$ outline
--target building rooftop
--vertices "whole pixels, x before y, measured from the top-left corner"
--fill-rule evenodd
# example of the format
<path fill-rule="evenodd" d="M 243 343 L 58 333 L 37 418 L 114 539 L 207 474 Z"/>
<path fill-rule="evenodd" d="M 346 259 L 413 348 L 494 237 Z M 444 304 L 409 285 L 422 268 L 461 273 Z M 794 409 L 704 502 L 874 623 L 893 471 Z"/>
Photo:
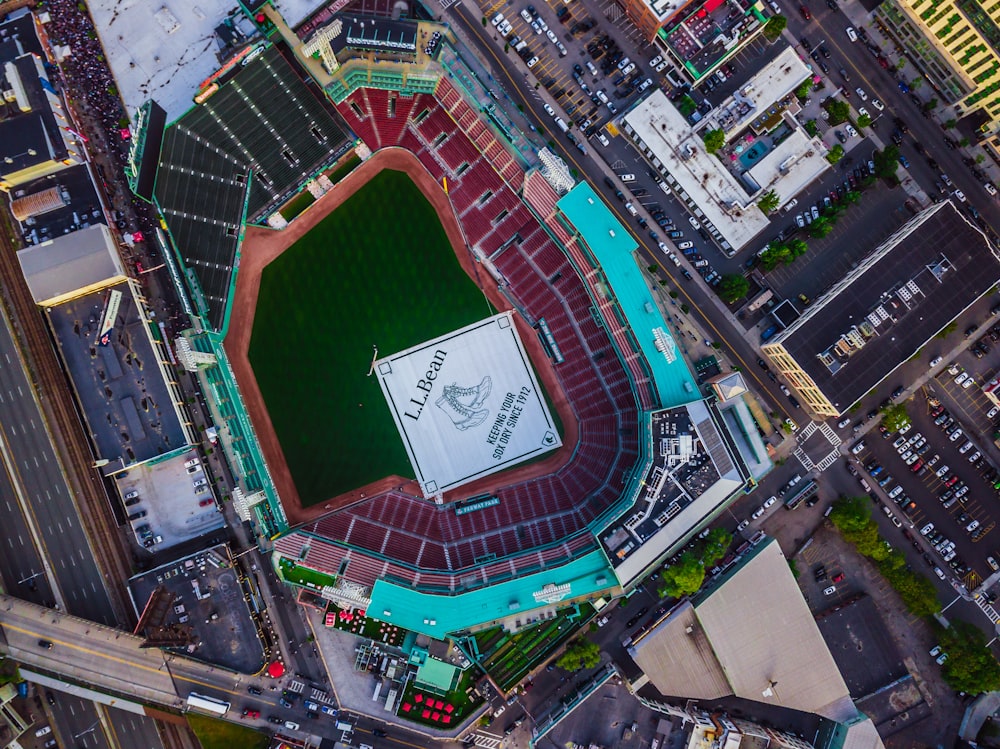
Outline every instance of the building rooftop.
<path fill-rule="evenodd" d="M 47 306 L 124 281 L 125 275 L 114 238 L 107 226 L 102 223 L 17 251 L 17 257 L 35 303 Z"/>
<path fill-rule="evenodd" d="M 958 207 L 948 201 L 929 207 L 900 228 L 836 286 L 806 309 L 798 320 L 765 345 L 781 345 L 842 414 L 899 366 L 913 356 L 927 341 L 996 284 L 1000 274 L 1000 257 L 982 232 L 963 216 Z"/>
<path fill-rule="evenodd" d="M 241 12 L 234 13 L 235 4 L 229 0 L 200 0 L 196 3 L 169 0 L 157 3 L 155 9 L 141 0 L 94 0 L 87 4 L 129 117 L 149 98 L 153 98 L 166 110 L 169 120 L 175 119 L 189 109 L 201 83 L 219 69 L 222 63 L 256 36 L 256 28 Z M 275 0 L 273 4 L 291 26 L 300 22 L 315 10 L 316 0 Z"/>
<path fill-rule="evenodd" d="M 704 402 L 698 401 L 678 408 L 652 413 L 649 424 L 655 453 L 640 484 L 639 496 L 631 506 L 597 534 L 620 582 L 625 587 L 702 524 L 744 485 L 744 478 L 726 448 L 726 443 Z"/>
<path fill-rule="evenodd" d="M 121 283 L 110 289 L 89 294 L 46 310 L 60 351 L 69 372 L 99 458 L 126 465 L 147 460 L 182 447 L 194 439 L 179 412 L 180 393 L 173 391 L 160 365 L 167 355 L 156 348 L 160 334 L 145 318 L 138 308 L 130 283 Z M 112 290 L 122 292 L 107 345 L 98 345 L 102 324 Z"/>
<path fill-rule="evenodd" d="M 26 244 L 33 245 L 97 224 L 105 223 L 106 218 L 87 164 L 78 164 L 34 180 L 23 183 L 12 189 L 9 194 L 13 210 Z M 54 189 L 60 199 L 39 201 L 37 196 L 51 196 Z"/>
<path fill-rule="evenodd" d="M 671 48 L 682 61 L 688 73 L 697 80 L 726 57 L 732 49 L 738 45 L 740 40 L 760 27 L 766 19 L 760 8 L 764 5 L 753 0 L 705 0 L 681 6 L 686 12 L 661 28 L 658 33 L 662 41 Z"/>
<path fill-rule="evenodd" d="M 371 615 L 412 631 L 440 639 L 451 633 L 460 632 L 521 615 L 526 623 L 537 609 L 564 599 L 575 599 L 604 592 L 614 585 L 614 578 L 602 552 L 594 551 L 567 564 L 455 596 L 442 596 L 424 593 L 380 579 L 374 585 L 368 610 Z"/>
<path fill-rule="evenodd" d="M 829 151 L 819 138 L 811 137 L 802 129 L 796 127 L 786 138 L 776 145 L 754 166 L 747 170 L 747 175 L 757 187 L 765 191 L 774 189 L 783 203 L 795 196 L 832 166 L 825 156 Z"/>
<path fill-rule="evenodd" d="M 712 117 L 727 134 L 741 128 L 754 119 L 765 116 L 773 109 L 774 105 L 793 92 L 799 84 L 811 75 L 811 71 L 793 47 L 786 47 L 767 63 L 730 97 L 722 102 L 716 110 L 712 113 Z"/>
<path fill-rule="evenodd" d="M 641 270 L 634 252 L 639 247 L 633 235 L 615 217 L 604 202 L 587 182 L 582 182 L 557 202 L 557 208 L 580 234 L 604 273 L 650 368 L 661 406 L 669 409 L 701 398 L 691 373 L 650 290 L 647 279 Z"/>
<path fill-rule="evenodd" d="M 731 571 L 708 583 L 692 601 L 682 603 L 675 613 L 641 635 L 628 651 L 661 694 L 696 699 L 712 699 L 732 694 L 740 698 L 817 714 L 842 723 L 858 717 L 844 681 L 826 645 L 776 540 L 771 539 L 750 551 Z M 684 611 L 685 606 L 693 609 L 693 615 Z"/>
<path fill-rule="evenodd" d="M 715 156 L 706 152 L 701 134 L 696 132 L 663 92 L 658 89 L 627 113 L 624 119 L 627 132 L 650 152 L 648 157 L 663 164 L 664 168 L 676 182 L 675 191 L 686 193 L 735 251 L 741 249 L 769 225 L 769 220 L 751 201 L 750 192 Z"/>

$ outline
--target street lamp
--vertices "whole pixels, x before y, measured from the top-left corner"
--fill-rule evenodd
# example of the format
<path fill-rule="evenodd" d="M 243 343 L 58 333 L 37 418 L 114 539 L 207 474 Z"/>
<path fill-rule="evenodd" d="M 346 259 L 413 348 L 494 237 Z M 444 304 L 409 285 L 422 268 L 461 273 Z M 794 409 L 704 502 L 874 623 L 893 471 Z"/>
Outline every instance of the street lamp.
<path fill-rule="evenodd" d="M 77 734 L 72 738 L 77 739 L 89 733 L 94 732 L 97 726 L 100 725 L 100 720 L 96 720 L 91 726 Z"/>

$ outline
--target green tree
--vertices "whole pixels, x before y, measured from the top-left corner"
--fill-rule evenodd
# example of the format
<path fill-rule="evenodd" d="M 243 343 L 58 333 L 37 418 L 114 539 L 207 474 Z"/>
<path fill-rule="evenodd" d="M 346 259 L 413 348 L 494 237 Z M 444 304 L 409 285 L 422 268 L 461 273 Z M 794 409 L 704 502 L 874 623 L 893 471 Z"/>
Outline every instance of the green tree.
<path fill-rule="evenodd" d="M 900 154 L 898 146 L 892 145 L 888 145 L 885 149 L 875 152 L 873 159 L 875 163 L 875 172 L 877 176 L 892 180 L 894 179 L 899 165 L 898 160 Z"/>
<path fill-rule="evenodd" d="M 951 118 L 943 123 L 943 127 L 947 129 L 951 129 L 957 127 L 957 119 Z"/>
<path fill-rule="evenodd" d="M 927 111 L 931 111 L 937 108 L 939 104 L 939 100 L 935 97 L 929 100 L 929 101 L 925 103 L 923 108 Z"/>
<path fill-rule="evenodd" d="M 829 151 L 825 158 L 832 164 L 835 164 L 843 158 L 844 154 L 844 150 L 843 146 L 839 144 L 835 144 Z"/>
<path fill-rule="evenodd" d="M 832 504 L 829 519 L 831 523 L 843 533 L 848 533 L 863 530 L 871 521 L 870 501 L 864 497 L 841 497 Z"/>
<path fill-rule="evenodd" d="M 944 679 L 952 689 L 972 694 L 1000 689 L 1000 666 L 987 645 L 986 637 L 979 629 L 968 623 L 960 620 L 952 620 L 950 627 L 940 632 L 940 644 L 949 657 L 942 669 Z"/>
<path fill-rule="evenodd" d="M 880 409 L 883 415 L 883 425 L 891 432 L 895 432 L 911 422 L 907 412 L 905 404 L 889 404 Z"/>
<path fill-rule="evenodd" d="M 780 197 L 775 190 L 772 189 L 763 194 L 758 201 L 757 205 L 760 210 L 766 214 L 772 213 L 779 206 L 781 201 Z"/>
<path fill-rule="evenodd" d="M 914 91 L 919 90 L 923 84 L 924 79 L 920 77 L 912 79 L 909 85 L 910 89 Z"/>
<path fill-rule="evenodd" d="M 787 247 L 792 259 L 798 258 L 806 253 L 808 249 L 808 245 L 804 239 L 796 238 L 791 240 L 787 243 Z"/>
<path fill-rule="evenodd" d="M 705 567 L 702 561 L 694 554 L 686 552 L 677 563 L 664 568 L 661 576 L 663 583 L 658 590 L 660 597 L 677 598 L 697 592 L 703 583 L 705 575 Z"/>
<path fill-rule="evenodd" d="M 725 143 L 725 132 L 721 129 L 708 130 L 704 133 L 703 138 L 706 151 L 710 154 L 716 153 Z"/>
<path fill-rule="evenodd" d="M 819 239 L 828 235 L 833 230 L 833 221 L 826 216 L 821 216 L 809 225 L 808 230 L 811 237 Z"/>
<path fill-rule="evenodd" d="M 741 274 L 728 274 L 723 276 L 719 284 L 718 291 L 720 298 L 728 304 L 732 304 L 746 296 L 750 288 L 750 282 Z"/>
<path fill-rule="evenodd" d="M 762 32 L 766 39 L 772 43 L 778 39 L 787 26 L 787 18 L 779 14 L 771 17 L 765 25 Z"/>
<path fill-rule="evenodd" d="M 812 90 L 813 86 L 811 79 L 807 79 L 800 84 L 799 87 L 795 89 L 795 96 L 801 100 L 807 99 Z"/>
<path fill-rule="evenodd" d="M 861 114 L 856 121 L 857 127 L 862 128 L 866 128 L 870 126 L 872 122 L 872 117 L 868 114 Z"/>
<path fill-rule="evenodd" d="M 687 117 L 694 113 L 697 108 L 697 104 L 692 97 L 686 95 L 680 99 L 677 106 L 679 111 L 683 116 Z"/>
<path fill-rule="evenodd" d="M 850 107 L 844 100 L 830 98 L 823 105 L 829 116 L 829 125 L 834 126 L 846 122 L 850 114 Z"/>
<path fill-rule="evenodd" d="M 580 637 L 569 643 L 564 652 L 556 661 L 556 665 L 563 670 L 574 672 L 583 669 L 595 668 L 600 662 L 600 649 L 598 645 L 585 637 Z"/>
<path fill-rule="evenodd" d="M 847 203 L 854 204 L 860 201 L 861 197 L 861 192 L 854 190 L 850 190 L 845 193 L 843 200 Z"/>
<path fill-rule="evenodd" d="M 701 554 L 701 559 L 704 566 L 708 567 L 714 564 L 725 556 L 733 541 L 733 537 L 731 533 L 722 528 L 715 528 L 710 531 L 703 543 Z"/>
<path fill-rule="evenodd" d="M 810 136 L 814 136 L 818 135 L 819 129 L 817 124 L 814 119 L 810 119 L 804 123 L 804 127 L 807 132 Z"/>

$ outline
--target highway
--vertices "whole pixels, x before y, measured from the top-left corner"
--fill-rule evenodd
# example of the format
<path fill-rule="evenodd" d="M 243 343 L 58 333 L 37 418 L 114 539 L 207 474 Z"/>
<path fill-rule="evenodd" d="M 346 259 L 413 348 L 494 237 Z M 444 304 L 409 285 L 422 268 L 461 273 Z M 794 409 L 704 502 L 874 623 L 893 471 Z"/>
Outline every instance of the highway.
<path fill-rule="evenodd" d="M 44 570 L 56 587 L 52 597 L 70 613 L 104 624 L 115 624 L 116 620 L 101 570 L 97 565 L 88 535 L 81 526 L 77 509 L 36 399 L 34 385 L 29 381 L 8 324 L 0 327 L 0 454 L 4 469 L 4 480 L 0 485 L 0 496 L 7 504 L 7 521 L 0 532 L 8 551 L 4 565 L 5 581 L 10 590 L 21 595 L 32 592 L 20 582 Z M 44 569 L 38 554 L 46 561 Z M 45 575 L 33 579 L 43 582 Z"/>

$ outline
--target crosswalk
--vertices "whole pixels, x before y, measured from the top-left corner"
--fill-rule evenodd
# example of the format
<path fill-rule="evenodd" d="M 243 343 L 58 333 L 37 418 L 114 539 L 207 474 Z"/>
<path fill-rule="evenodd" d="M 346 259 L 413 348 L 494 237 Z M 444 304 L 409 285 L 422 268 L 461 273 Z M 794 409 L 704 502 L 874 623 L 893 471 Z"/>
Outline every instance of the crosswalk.
<path fill-rule="evenodd" d="M 310 686 L 309 699 L 315 702 L 325 704 L 331 704 L 331 699 L 326 691 Z M 304 695 L 307 687 L 306 683 L 300 680 L 292 680 L 287 687 L 287 691 L 297 694 Z"/>
<path fill-rule="evenodd" d="M 470 736 L 475 746 L 482 747 L 486 749 L 499 749 L 502 745 L 502 737 L 482 731 L 478 731 Z"/>
<path fill-rule="evenodd" d="M 802 447 L 797 447 L 793 454 L 803 466 L 805 470 L 810 471 L 816 469 L 822 472 L 837 462 L 841 456 L 838 448 L 843 441 L 826 422 L 818 423 L 810 420 L 796 435 L 796 439 L 799 444 L 803 444 L 817 431 L 829 442 L 832 448 L 830 452 L 817 462 L 808 455 Z"/>

